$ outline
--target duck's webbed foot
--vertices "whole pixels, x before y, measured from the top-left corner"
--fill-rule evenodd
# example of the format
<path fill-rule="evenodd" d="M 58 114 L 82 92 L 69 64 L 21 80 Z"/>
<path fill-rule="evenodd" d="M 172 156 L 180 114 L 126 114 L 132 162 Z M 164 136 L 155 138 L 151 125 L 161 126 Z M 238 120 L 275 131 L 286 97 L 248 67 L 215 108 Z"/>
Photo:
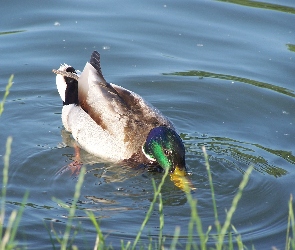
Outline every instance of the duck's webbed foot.
<path fill-rule="evenodd" d="M 76 160 L 72 162 L 68 165 L 62 167 L 56 174 L 56 175 L 63 174 L 65 172 L 69 171 L 69 170 L 71 171 L 71 175 L 79 175 L 80 171 L 81 168 L 83 164 L 81 163 L 83 162 L 80 162 Z"/>
<path fill-rule="evenodd" d="M 79 175 L 80 171 L 80 170 L 83 165 L 81 161 L 80 154 L 80 149 L 78 145 L 76 144 L 74 145 L 75 153 L 74 161 L 67 165 L 62 167 L 56 174 L 56 175 L 60 174 L 64 174 L 63 173 L 70 170 L 71 171 L 71 175 Z"/>

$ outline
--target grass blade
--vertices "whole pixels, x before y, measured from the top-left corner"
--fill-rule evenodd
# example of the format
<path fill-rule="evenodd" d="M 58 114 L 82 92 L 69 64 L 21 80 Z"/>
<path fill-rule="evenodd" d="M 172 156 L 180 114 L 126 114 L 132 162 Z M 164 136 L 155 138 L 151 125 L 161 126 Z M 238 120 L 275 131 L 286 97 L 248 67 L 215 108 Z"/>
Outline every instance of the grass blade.
<path fill-rule="evenodd" d="M 8 180 L 8 174 L 9 162 L 11 151 L 12 137 L 8 137 L 7 139 L 6 146 L 6 151 L 4 157 L 3 177 L 2 186 L 1 203 L 0 222 L 0 238 L 2 238 L 3 230 L 5 215 L 5 210 L 6 196 Z"/>
<path fill-rule="evenodd" d="M 203 145 L 202 150 L 204 154 L 206 168 L 208 176 L 211 192 L 213 207 L 214 211 L 215 223 L 217 229 L 217 233 L 219 234 L 221 229 L 220 224 L 218 217 L 217 207 L 216 202 L 214 189 L 212 177 L 210 169 L 209 159 L 208 158 L 208 154 L 207 154 L 205 146 L 204 147 Z"/>
<path fill-rule="evenodd" d="M 20 209 L 17 211 L 17 215 L 14 221 L 13 226 L 11 232 L 9 243 L 13 243 L 17 232 L 18 226 L 24 210 L 25 209 L 25 205 L 27 201 L 29 194 L 29 192 L 27 191 L 24 196 L 23 199 Z"/>
<path fill-rule="evenodd" d="M 86 213 L 92 222 L 96 230 L 97 234 L 97 236 L 95 244 L 94 249 L 104 249 L 105 243 L 104 237 L 101 230 L 99 225 L 93 213 L 93 212 L 86 211 Z"/>
<path fill-rule="evenodd" d="M 222 227 L 220 232 L 218 236 L 217 247 L 217 249 L 221 250 L 223 245 L 224 239 L 224 238 L 229 227 L 230 226 L 232 217 L 237 207 L 237 205 L 242 196 L 242 193 L 244 189 L 247 184 L 251 173 L 253 169 L 253 166 L 250 166 L 246 171 L 240 184 L 239 187 L 238 191 L 234 198 L 232 202 L 232 204 L 228 212 L 227 213 L 224 225 Z"/>
<path fill-rule="evenodd" d="M 175 250 L 176 248 L 176 247 L 180 233 L 180 227 L 178 226 L 176 226 L 173 238 L 171 243 L 170 250 Z"/>
<path fill-rule="evenodd" d="M 79 175 L 77 183 L 75 187 L 75 191 L 72 204 L 69 210 L 68 220 L 66 226 L 66 230 L 65 230 L 61 244 L 61 250 L 66 250 L 69 239 L 70 231 L 71 231 L 72 221 L 74 217 L 78 200 L 80 196 L 80 193 L 82 185 L 84 180 L 85 172 L 86 172 L 85 167 L 82 167 Z"/>
<path fill-rule="evenodd" d="M 188 234 L 188 242 L 186 246 L 186 250 L 192 249 L 191 248 L 193 243 L 192 241 L 192 237 L 194 234 L 193 230 L 194 226 L 195 223 L 198 235 L 200 239 L 200 246 L 202 250 L 203 250 L 207 249 L 206 244 L 207 244 L 208 236 L 209 232 L 208 231 L 205 235 L 203 231 L 201 218 L 199 217 L 197 209 L 197 200 L 192 198 L 192 196 L 190 192 L 187 192 L 187 200 L 191 208 L 191 218 L 189 223 Z"/>
<path fill-rule="evenodd" d="M 164 242 L 163 235 L 164 220 L 163 205 L 162 196 L 160 192 L 159 197 L 159 244 L 158 249 L 161 249 L 163 245 Z"/>
<path fill-rule="evenodd" d="M 288 205 L 289 209 L 288 222 L 287 226 L 286 241 L 285 249 L 287 250 L 291 249 L 295 249 L 295 224 L 294 220 L 293 203 L 293 197 L 291 193 L 289 203 Z M 293 239 L 290 235 L 290 232 L 292 229 L 293 237 Z"/>
<path fill-rule="evenodd" d="M 8 81 L 8 85 L 7 83 L 6 88 L 2 101 L 0 103 L 0 117 L 3 112 L 4 110 L 4 104 L 8 95 L 9 95 L 9 91 L 13 83 L 13 81 L 14 75 L 11 75 Z"/>
<path fill-rule="evenodd" d="M 154 205 L 161 191 L 162 187 L 169 172 L 170 171 L 166 170 L 158 187 L 158 190 L 153 179 L 154 192 L 154 196 L 148 211 L 146 216 L 144 220 L 136 237 L 132 247 L 132 250 L 134 250 L 141 236 L 142 232 L 150 217 L 152 213 Z"/>

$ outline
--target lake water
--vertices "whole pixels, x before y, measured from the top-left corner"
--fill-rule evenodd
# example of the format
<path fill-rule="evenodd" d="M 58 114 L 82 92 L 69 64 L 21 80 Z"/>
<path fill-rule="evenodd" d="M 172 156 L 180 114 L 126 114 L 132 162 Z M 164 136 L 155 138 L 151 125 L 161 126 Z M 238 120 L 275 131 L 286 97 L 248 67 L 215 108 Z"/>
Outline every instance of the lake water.
<path fill-rule="evenodd" d="M 63 131 L 61 119 L 61 101 L 55 86 L 55 75 L 50 71 L 64 62 L 82 70 L 92 51 L 97 49 L 101 54 L 102 70 L 107 81 L 126 87 L 141 95 L 159 109 L 173 121 L 185 144 L 187 164 L 192 172 L 191 181 L 197 189 L 192 196 L 198 200 L 198 210 L 205 230 L 212 224 L 212 236 L 215 232 L 213 211 L 210 190 L 202 149 L 205 144 L 209 157 L 220 221 L 224 219 L 244 173 L 248 166 L 252 164 L 254 169 L 232 221 L 247 247 L 259 249 L 285 248 L 289 194 L 295 195 L 295 91 L 294 79 L 295 73 L 295 4 L 294 0 L 230 1 L 189 0 L 179 1 L 92 1 L 40 1 L 34 0 L 20 1 L 12 0 L 1 3 L 0 46 L 0 100 L 10 75 L 15 74 L 13 85 L 0 120 L 0 143 L 1 167 L 7 138 L 10 134 L 13 138 L 6 206 L 8 215 L 14 209 L 19 209 L 25 191 L 29 190 L 29 197 L 21 220 L 17 237 L 20 246 L 29 249 L 53 249 L 48 230 L 54 229 L 58 233 L 64 231 L 68 213 L 51 198 L 55 197 L 70 205 L 77 179 L 68 173 L 54 175 L 60 168 L 70 163 L 74 154 L 73 148 L 62 143 L 70 136 Z M 163 175 L 148 173 L 101 163 L 86 152 L 82 152 L 82 157 L 87 169 L 74 225 L 80 229 L 74 243 L 81 249 L 93 249 L 96 235 L 94 228 L 85 214 L 85 210 L 92 210 L 99 221 L 106 241 L 116 249 L 122 242 L 133 241 L 145 216 L 153 196 L 152 177 L 159 181 Z M 170 246 L 176 225 L 181 227 L 179 244 L 185 245 L 190 215 L 190 208 L 184 192 L 178 189 L 167 179 L 162 194 L 164 204 L 166 245 Z M 155 239 L 159 232 L 157 205 L 142 237 L 142 244 L 148 244 L 150 235 Z M 211 237 L 209 245 L 215 245 Z"/>

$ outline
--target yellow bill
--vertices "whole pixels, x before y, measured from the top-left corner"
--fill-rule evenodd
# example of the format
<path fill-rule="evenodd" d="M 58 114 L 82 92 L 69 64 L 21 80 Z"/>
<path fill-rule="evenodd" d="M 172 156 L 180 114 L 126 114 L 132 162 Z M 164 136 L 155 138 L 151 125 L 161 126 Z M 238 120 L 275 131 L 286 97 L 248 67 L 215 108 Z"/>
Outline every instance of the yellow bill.
<path fill-rule="evenodd" d="M 186 192 L 188 192 L 192 190 L 194 190 L 197 188 L 194 188 L 191 182 L 187 177 L 187 174 L 185 170 L 180 168 L 176 167 L 173 173 L 170 174 L 170 178 L 173 182 L 175 186 L 176 186 L 182 190 Z"/>

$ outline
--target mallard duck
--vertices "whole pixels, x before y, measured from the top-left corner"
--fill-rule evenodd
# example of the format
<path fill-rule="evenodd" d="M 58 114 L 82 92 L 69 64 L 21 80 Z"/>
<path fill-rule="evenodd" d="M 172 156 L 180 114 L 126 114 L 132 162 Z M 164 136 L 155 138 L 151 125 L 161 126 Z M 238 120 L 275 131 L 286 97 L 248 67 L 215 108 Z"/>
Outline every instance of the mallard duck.
<path fill-rule="evenodd" d="M 185 163 L 185 148 L 179 135 L 177 134 L 173 125 L 161 112 L 150 104 L 137 94 L 120 86 L 107 82 L 103 76 L 100 64 L 100 55 L 96 50 L 91 54 L 90 63 L 87 62 L 82 73 L 78 74 L 76 70 L 71 66 L 66 64 L 62 64 L 59 69 L 54 71 L 57 75 L 56 80 L 57 89 L 63 102 L 62 115 L 62 121 L 65 129 L 71 133 L 78 145 L 86 151 L 106 161 L 116 163 L 128 163 L 138 165 L 143 164 L 149 166 L 160 166 L 161 169 L 168 170 L 172 173 L 176 171 L 184 176 L 187 171 Z"/>

